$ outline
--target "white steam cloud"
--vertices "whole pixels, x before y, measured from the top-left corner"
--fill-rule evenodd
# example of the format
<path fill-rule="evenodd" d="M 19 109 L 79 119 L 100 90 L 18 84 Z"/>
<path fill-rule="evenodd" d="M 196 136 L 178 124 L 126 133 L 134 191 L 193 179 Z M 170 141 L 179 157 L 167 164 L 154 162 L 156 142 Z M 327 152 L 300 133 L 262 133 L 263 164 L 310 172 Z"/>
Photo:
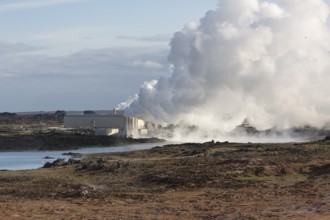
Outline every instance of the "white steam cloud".
<path fill-rule="evenodd" d="M 269 1 L 247 0 L 220 0 L 218 8 L 209 12 L 197 23 L 188 23 L 182 31 L 175 33 L 170 43 L 171 49 L 168 59 L 171 64 L 169 75 L 162 77 L 157 81 L 147 82 L 141 87 L 137 96 L 129 104 L 126 110 L 127 114 L 140 116 L 148 120 L 169 123 L 180 123 L 193 124 L 206 129 L 215 129 L 225 132 L 230 131 L 247 118 L 252 125 L 259 129 L 267 129 L 275 127 L 281 129 L 307 125 L 321 127 L 330 121 L 330 44 L 329 5 L 323 0 L 289 0 Z"/>

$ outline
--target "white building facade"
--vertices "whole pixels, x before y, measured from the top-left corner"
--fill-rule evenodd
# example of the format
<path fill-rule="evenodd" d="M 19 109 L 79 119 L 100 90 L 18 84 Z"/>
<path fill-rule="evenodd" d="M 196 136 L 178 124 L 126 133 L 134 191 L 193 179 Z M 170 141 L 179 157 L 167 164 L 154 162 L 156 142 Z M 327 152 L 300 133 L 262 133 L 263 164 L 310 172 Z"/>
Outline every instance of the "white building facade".
<path fill-rule="evenodd" d="M 147 134 L 147 130 L 145 128 L 145 124 L 143 120 L 133 117 L 128 117 L 124 115 L 123 111 L 116 112 L 115 110 L 110 114 L 86 114 L 66 115 L 64 118 L 64 128 L 87 129 L 93 129 L 96 135 L 115 135 L 125 137 L 138 137 L 143 136 Z"/>

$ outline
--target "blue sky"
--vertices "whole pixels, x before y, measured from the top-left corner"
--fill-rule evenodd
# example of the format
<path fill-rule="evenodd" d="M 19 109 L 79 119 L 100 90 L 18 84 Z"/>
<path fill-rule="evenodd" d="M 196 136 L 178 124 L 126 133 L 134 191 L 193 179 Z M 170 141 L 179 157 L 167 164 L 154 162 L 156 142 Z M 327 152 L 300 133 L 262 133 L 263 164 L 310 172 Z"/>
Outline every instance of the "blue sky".
<path fill-rule="evenodd" d="M 218 1 L 186 0 L 177 1 L 171 0 L 141 0 L 137 1 L 131 0 L 29 0 L 22 1 L 1 1 L 0 8 L 0 24 L 2 28 L 2 41 L 30 43 L 35 46 L 43 46 L 48 48 L 54 52 L 70 52 L 84 48 L 103 48 L 109 46 L 130 46 L 148 44 L 147 42 L 139 42 L 128 40 L 128 37 L 150 37 L 158 35 L 163 36 L 164 41 L 162 45 L 166 45 L 165 36 L 170 37 L 173 32 L 181 29 L 185 22 L 192 20 L 197 20 L 208 10 L 216 7 Z"/>
<path fill-rule="evenodd" d="M 0 25 L 1 29 L 0 44 L 0 96 L 0 112 L 7 111 L 15 112 L 20 111 L 75 110 L 98 109 L 110 109 L 138 91 L 140 85 L 146 80 L 157 79 L 160 75 L 168 73 L 168 65 L 166 61 L 169 48 L 168 44 L 173 33 L 182 29 L 185 23 L 192 21 L 198 21 L 208 10 L 217 8 L 217 0 L 138 0 L 1 0 L 0 5 Z"/>

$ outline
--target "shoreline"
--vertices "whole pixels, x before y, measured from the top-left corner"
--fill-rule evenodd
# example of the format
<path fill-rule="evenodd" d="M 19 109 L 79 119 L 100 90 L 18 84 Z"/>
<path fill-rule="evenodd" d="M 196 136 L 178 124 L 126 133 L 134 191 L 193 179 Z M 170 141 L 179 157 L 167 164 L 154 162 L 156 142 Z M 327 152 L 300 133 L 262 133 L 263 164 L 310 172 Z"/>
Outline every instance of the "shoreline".
<path fill-rule="evenodd" d="M 24 151 L 4 152 L 0 152 L 0 158 L 2 158 L 0 161 L 0 170 L 16 171 L 23 170 L 27 170 L 36 169 L 61 165 L 65 165 L 67 163 L 71 163 L 75 162 L 80 161 L 89 155 L 94 154 L 104 154 L 120 152 L 124 152 L 149 149 L 160 145 L 158 141 L 157 143 L 149 143 L 135 144 L 115 146 L 105 147 L 82 147 L 76 150 L 56 151 Z"/>
<path fill-rule="evenodd" d="M 54 133 L 48 132 L 50 133 L 40 133 L 24 135 L 0 136 L 0 152 L 8 152 L 31 151 L 50 151 L 73 150 L 84 147 L 106 147 L 123 145 L 127 145 L 149 143 L 163 143 L 166 141 L 161 139 L 155 138 L 140 138 L 138 139 L 109 136 L 101 136 L 81 135 Z"/>

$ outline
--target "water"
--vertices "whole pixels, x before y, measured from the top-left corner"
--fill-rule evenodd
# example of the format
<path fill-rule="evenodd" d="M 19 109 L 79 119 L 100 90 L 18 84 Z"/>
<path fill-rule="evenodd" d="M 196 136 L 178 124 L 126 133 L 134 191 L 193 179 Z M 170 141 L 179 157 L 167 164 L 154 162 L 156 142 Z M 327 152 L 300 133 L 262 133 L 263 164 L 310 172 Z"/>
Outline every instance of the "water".
<path fill-rule="evenodd" d="M 17 170 L 34 169 L 42 167 L 46 162 L 52 162 L 58 158 L 62 158 L 69 159 L 71 156 L 66 156 L 61 154 L 72 152 L 72 153 L 89 154 L 99 153 L 120 152 L 138 150 L 149 149 L 156 146 L 163 145 L 158 143 L 150 143 L 146 144 L 141 144 L 121 146 L 111 147 L 88 147 L 75 150 L 61 151 L 36 151 L 14 152 L 0 152 L 0 170 Z M 51 157 L 51 159 L 45 159 L 45 157 Z"/>

